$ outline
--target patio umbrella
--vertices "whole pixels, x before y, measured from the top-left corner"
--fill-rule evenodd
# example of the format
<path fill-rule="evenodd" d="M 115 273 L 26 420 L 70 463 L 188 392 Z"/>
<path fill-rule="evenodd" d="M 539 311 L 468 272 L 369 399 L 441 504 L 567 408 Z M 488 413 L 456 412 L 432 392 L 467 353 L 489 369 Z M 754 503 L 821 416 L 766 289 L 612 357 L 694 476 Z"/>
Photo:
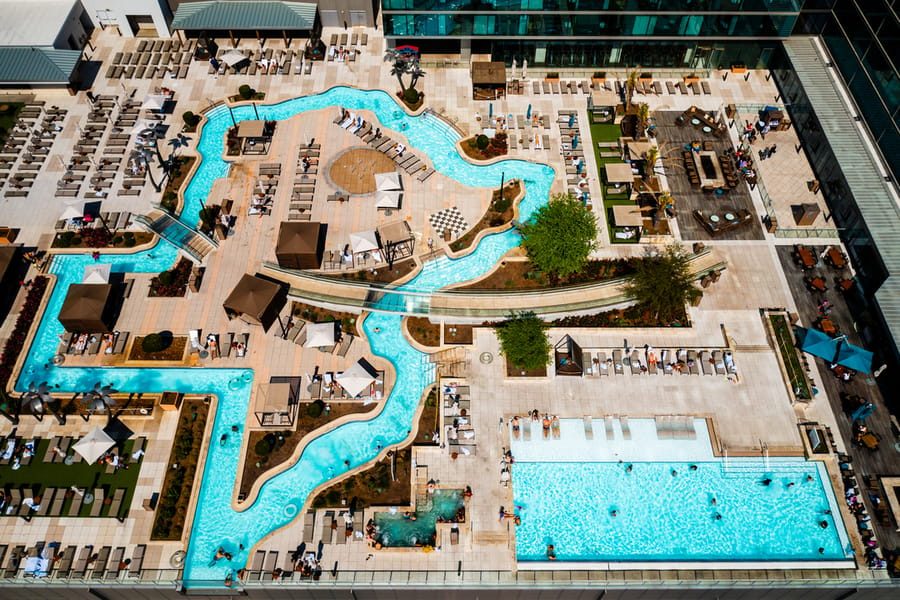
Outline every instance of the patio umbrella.
<path fill-rule="evenodd" d="M 513 58 L 512 61 L 510 71 L 513 75 L 513 77 L 517 67 L 517 62 L 515 58 Z"/>
<path fill-rule="evenodd" d="M 526 115 L 526 119 L 530 120 L 531 119 L 532 111 L 532 105 L 530 104 L 529 103 L 527 108 Z"/>
<path fill-rule="evenodd" d="M 491 103 L 489 103 L 489 118 L 492 118 L 493 112 L 493 104 Z"/>
<path fill-rule="evenodd" d="M 527 59 L 523 59 L 522 70 L 522 78 L 525 79 L 527 75 Z"/>
<path fill-rule="evenodd" d="M 573 135 L 572 144 L 572 148 L 575 149 L 577 148 L 579 142 L 579 138 L 578 134 Z"/>
<path fill-rule="evenodd" d="M 377 372 L 374 367 L 362 357 L 357 363 L 355 363 L 343 372 L 336 376 L 336 380 L 347 392 L 350 397 L 355 397 L 367 389 L 377 379 Z"/>
<path fill-rule="evenodd" d="M 67 205 L 60 216 L 60 220 L 81 219 L 85 213 L 85 201 L 78 201 Z"/>
<path fill-rule="evenodd" d="M 104 431 L 102 427 L 97 427 L 84 436 L 76 443 L 71 447 L 77 452 L 91 465 L 111 447 L 115 444 L 114 440 Z"/>
<path fill-rule="evenodd" d="M 155 135 L 157 126 L 159 125 L 158 122 L 145 119 L 140 119 L 142 120 L 138 120 L 131 130 L 131 134 L 143 134 L 147 132 L 153 133 Z"/>
<path fill-rule="evenodd" d="M 307 328 L 307 339 L 303 347 L 322 347 L 335 345 L 337 336 L 337 322 L 326 322 L 322 323 L 316 323 L 310 324 Z"/>
<path fill-rule="evenodd" d="M 350 244 L 354 253 L 370 252 L 371 251 L 379 250 L 379 246 L 375 230 L 350 233 Z"/>
<path fill-rule="evenodd" d="M 797 336 L 800 341 L 799 347 L 802 351 L 857 371 L 867 373 L 871 372 L 872 353 L 864 349 L 847 342 L 845 335 L 833 339 L 824 333 L 814 329 L 801 329 L 797 330 Z"/>
<path fill-rule="evenodd" d="M 380 173 L 375 173 L 376 189 L 379 190 L 401 190 L 402 188 L 401 181 L 399 173 L 395 171 Z"/>
<path fill-rule="evenodd" d="M 397 190 L 378 190 L 376 193 L 376 200 L 375 204 L 376 208 L 390 209 L 391 208 L 399 208 L 402 195 L 401 191 Z"/>
<path fill-rule="evenodd" d="M 166 95 L 160 94 L 148 94 L 144 99 L 141 105 L 141 108 L 153 111 L 159 111 L 163 110 L 165 104 L 168 99 Z"/>
<path fill-rule="evenodd" d="M 568 125 L 570 128 L 574 126 L 575 117 L 575 113 L 571 113 L 569 117 L 569 120 Z"/>
<path fill-rule="evenodd" d="M 874 404 L 870 402 L 866 402 L 856 410 L 851 416 L 852 421 L 857 422 L 861 422 L 863 421 L 874 412 L 875 408 Z"/>

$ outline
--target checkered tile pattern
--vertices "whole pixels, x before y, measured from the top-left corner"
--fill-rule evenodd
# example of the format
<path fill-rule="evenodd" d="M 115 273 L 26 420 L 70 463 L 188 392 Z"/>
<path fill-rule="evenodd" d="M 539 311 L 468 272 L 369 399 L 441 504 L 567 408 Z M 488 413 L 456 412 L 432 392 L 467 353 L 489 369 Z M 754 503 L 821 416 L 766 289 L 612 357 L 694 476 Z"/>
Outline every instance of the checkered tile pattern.
<path fill-rule="evenodd" d="M 450 229 L 456 237 L 468 230 L 469 226 L 457 207 L 454 206 L 440 211 L 429 216 L 429 222 L 437 235 L 443 235 L 446 230 Z"/>

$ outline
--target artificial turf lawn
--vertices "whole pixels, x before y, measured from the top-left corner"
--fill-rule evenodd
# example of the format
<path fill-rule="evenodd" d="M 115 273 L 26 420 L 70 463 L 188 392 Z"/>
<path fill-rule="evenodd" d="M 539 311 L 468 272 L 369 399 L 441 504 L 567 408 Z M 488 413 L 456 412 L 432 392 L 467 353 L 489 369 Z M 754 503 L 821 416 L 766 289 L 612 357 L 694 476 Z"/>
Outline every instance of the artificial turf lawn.
<path fill-rule="evenodd" d="M 128 469 L 120 468 L 115 473 L 106 473 L 106 464 L 89 465 L 83 461 L 67 466 L 63 461 L 51 463 L 42 460 L 51 443 L 51 439 L 40 439 L 31 463 L 16 470 L 12 470 L 12 461 L 7 465 L 0 465 L 0 485 L 6 490 L 14 488 L 25 488 L 24 496 L 38 495 L 45 496 L 45 490 L 49 488 L 69 489 L 73 484 L 91 494 L 95 488 L 105 488 L 105 497 L 110 498 L 117 488 L 127 488 L 120 511 L 130 506 L 142 462 L 127 463 L 130 458 L 134 440 L 124 441 L 124 449 L 120 448 L 120 455 L 126 462 Z M 90 516 L 91 505 L 83 505 L 79 513 L 81 517 Z M 62 515 L 67 515 L 72 500 L 67 498 L 62 507 Z M 104 517 L 117 515 L 107 515 L 108 506 L 104 506 L 99 516 Z M 26 443 L 28 439 L 23 438 L 19 443 Z M 69 456 L 74 453 L 70 447 Z M 51 497 L 44 500 L 52 502 Z"/>

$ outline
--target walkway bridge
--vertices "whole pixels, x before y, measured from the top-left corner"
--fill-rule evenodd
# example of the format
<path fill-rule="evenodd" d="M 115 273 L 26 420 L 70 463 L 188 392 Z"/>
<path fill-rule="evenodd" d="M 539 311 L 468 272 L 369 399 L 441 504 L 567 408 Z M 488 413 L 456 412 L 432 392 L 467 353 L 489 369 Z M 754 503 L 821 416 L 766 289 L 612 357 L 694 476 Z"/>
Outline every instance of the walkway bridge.
<path fill-rule="evenodd" d="M 427 293 L 392 288 L 386 285 L 335 278 L 316 272 L 284 269 L 274 263 L 264 263 L 261 270 L 263 274 L 286 283 L 290 288 L 289 294 L 297 301 L 326 306 L 338 310 L 357 313 L 365 311 L 398 313 L 406 315 L 421 315 L 480 323 L 485 320 L 504 319 L 512 312 L 531 311 L 547 319 L 556 318 L 580 311 L 593 311 L 627 305 L 630 300 L 623 290 L 626 277 L 558 289 L 504 291 L 496 290 L 477 291 L 451 288 Z M 708 248 L 691 256 L 690 269 L 698 281 L 712 271 L 726 269 L 726 264 L 712 249 Z"/>
<path fill-rule="evenodd" d="M 189 227 L 171 215 L 162 211 L 155 210 L 146 215 L 135 215 L 134 222 L 148 231 L 158 235 L 186 254 L 197 263 L 202 263 L 206 256 L 218 246 L 217 242 L 205 235 Z"/>

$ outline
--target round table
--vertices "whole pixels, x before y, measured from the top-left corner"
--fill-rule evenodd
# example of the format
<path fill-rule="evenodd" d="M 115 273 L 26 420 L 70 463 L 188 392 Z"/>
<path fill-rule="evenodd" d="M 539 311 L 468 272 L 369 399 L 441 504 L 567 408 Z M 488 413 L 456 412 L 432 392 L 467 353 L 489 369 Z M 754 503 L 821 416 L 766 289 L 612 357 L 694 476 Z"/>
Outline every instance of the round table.
<path fill-rule="evenodd" d="M 735 217 L 736 216 L 731 213 L 726 213 L 725 215 L 725 219 L 731 221 L 729 220 L 733 220 Z"/>
<path fill-rule="evenodd" d="M 82 504 L 87 505 L 93 504 L 94 498 L 93 494 L 88 493 L 84 495 Z"/>
<path fill-rule="evenodd" d="M 692 118 L 691 120 L 691 124 L 694 125 L 698 125 L 700 122 L 700 120 L 696 118 Z"/>
<path fill-rule="evenodd" d="M 705 126 L 702 128 L 703 132 L 708 133 L 712 131 L 711 127 L 707 126 Z"/>
<path fill-rule="evenodd" d="M 67 456 L 64 460 L 64 464 L 68 465 L 72 465 L 74 462 L 74 455 L 69 455 L 71 456 Z"/>
<path fill-rule="evenodd" d="M 710 215 L 709 218 L 710 221 L 714 223 L 715 223 L 719 222 L 720 218 L 716 215 Z"/>

